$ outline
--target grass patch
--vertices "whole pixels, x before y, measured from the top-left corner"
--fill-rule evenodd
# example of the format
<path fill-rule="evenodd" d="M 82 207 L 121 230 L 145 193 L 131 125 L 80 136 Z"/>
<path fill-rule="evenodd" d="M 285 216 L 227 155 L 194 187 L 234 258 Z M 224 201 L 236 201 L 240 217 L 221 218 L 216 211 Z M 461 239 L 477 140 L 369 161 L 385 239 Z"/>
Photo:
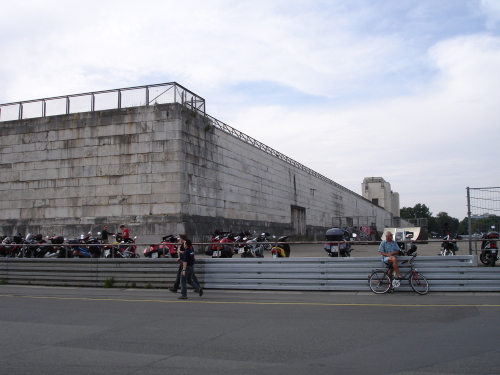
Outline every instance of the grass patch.
<path fill-rule="evenodd" d="M 114 283 L 114 278 L 112 277 L 107 279 L 106 279 L 104 283 L 104 288 L 112 288 Z"/>

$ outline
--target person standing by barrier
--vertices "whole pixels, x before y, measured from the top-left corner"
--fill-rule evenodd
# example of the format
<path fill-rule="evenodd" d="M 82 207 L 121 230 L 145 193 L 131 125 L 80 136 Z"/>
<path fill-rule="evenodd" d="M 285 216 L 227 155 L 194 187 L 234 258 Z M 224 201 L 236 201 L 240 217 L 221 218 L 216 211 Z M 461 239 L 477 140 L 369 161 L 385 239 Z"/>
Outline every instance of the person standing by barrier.
<path fill-rule="evenodd" d="M 195 258 L 194 251 L 192 244 L 190 240 L 185 240 L 183 245 L 184 249 L 182 256 L 182 263 L 181 284 L 181 295 L 178 299 L 187 299 L 187 282 L 198 292 L 200 297 L 203 295 L 203 289 L 197 283 L 193 281 L 192 276 L 194 269 Z"/>
<path fill-rule="evenodd" d="M 120 229 L 122 229 L 122 231 L 121 236 L 123 241 L 128 242 L 130 237 L 130 233 L 128 227 L 127 229 L 123 223 L 121 226 L 120 224 Z"/>
<path fill-rule="evenodd" d="M 109 235 L 113 235 L 112 234 L 111 232 L 108 232 L 108 226 L 106 225 L 104 225 L 101 234 L 101 243 L 106 244 L 108 243 Z"/>
<path fill-rule="evenodd" d="M 183 247 L 186 240 L 188 240 L 186 234 L 182 234 L 178 236 L 181 243 L 179 246 L 179 257 L 176 261 L 180 262 L 178 270 L 175 281 L 173 287 L 167 289 L 175 294 L 178 290 L 180 286 L 181 275 L 183 267 L 181 260 L 182 255 L 183 251 Z M 199 285 L 199 282 L 193 270 L 192 277 L 193 281 L 197 284 Z"/>
<path fill-rule="evenodd" d="M 399 270 L 397 257 L 395 256 L 400 253 L 400 249 L 397 243 L 393 239 L 393 235 L 391 231 L 387 231 L 385 235 L 386 239 L 380 243 L 379 251 L 382 257 L 382 261 L 388 266 L 392 265 L 396 273 L 398 278 L 402 277 Z"/>

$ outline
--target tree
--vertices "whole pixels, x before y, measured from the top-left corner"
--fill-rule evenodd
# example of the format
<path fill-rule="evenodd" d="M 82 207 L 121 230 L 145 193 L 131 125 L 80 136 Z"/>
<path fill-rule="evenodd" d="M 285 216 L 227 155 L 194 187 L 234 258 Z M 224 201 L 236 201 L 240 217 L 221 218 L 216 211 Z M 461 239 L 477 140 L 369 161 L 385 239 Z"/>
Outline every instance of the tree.
<path fill-rule="evenodd" d="M 435 230 L 437 233 L 444 234 L 445 231 L 450 231 L 453 233 L 457 233 L 459 226 L 459 220 L 455 218 L 453 218 L 446 212 L 440 212 L 436 215 L 435 226 Z"/>
<path fill-rule="evenodd" d="M 417 203 L 413 208 L 411 207 L 404 207 L 400 210 L 400 214 L 401 218 L 407 219 L 422 218 L 426 218 L 428 219 L 432 217 L 432 214 L 429 209 L 425 204 L 423 204 Z"/>
<path fill-rule="evenodd" d="M 500 217 L 496 215 L 485 215 L 482 217 L 473 217 L 471 221 L 471 226 L 472 234 L 477 234 L 486 233 L 493 230 L 498 232 L 500 229 Z M 460 222 L 458 230 L 459 234 L 468 234 L 468 218 L 466 217 Z M 493 225 L 496 228 L 492 228 Z"/>
<path fill-rule="evenodd" d="M 434 218 L 429 208 L 424 204 L 419 203 L 412 207 L 404 207 L 400 210 L 400 214 L 401 218 L 406 219 L 424 218 L 427 219 L 428 224 L 427 224 L 429 232 L 435 232 L 441 234 L 446 230 L 457 233 L 459 229 L 459 220 L 450 216 L 445 212 L 439 212 Z"/>

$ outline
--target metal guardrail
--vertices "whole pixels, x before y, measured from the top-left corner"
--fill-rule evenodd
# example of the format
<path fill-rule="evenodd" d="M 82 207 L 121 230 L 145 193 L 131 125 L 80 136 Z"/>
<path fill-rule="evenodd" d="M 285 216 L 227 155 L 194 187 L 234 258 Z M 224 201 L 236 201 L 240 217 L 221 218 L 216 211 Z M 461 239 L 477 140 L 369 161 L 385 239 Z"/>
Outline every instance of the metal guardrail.
<path fill-rule="evenodd" d="M 195 271 L 204 288 L 211 289 L 313 291 L 346 291 L 369 292 L 368 277 L 373 269 L 383 268 L 379 257 L 373 258 L 252 258 L 201 259 L 196 262 Z M 179 265 L 174 259 L 34 259 L 3 258 L 0 261 L 0 281 L 10 284 L 17 284 L 102 287 L 111 280 L 115 287 L 146 287 L 165 288 L 173 285 Z M 500 291 L 500 270 L 492 267 L 477 267 L 477 258 L 472 255 L 447 257 L 418 257 L 414 263 L 417 270 L 428 279 L 430 292 L 491 291 Z M 408 283 L 404 281 L 396 291 L 411 291 Z"/>
<path fill-rule="evenodd" d="M 167 83 L 148 85 L 68 95 L 47 98 L 0 104 L 0 121 L 8 121 L 67 114 L 142 106 L 148 106 L 152 104 L 179 103 L 205 116 L 205 100 L 201 97 L 175 82 Z"/>
<path fill-rule="evenodd" d="M 373 269 L 384 269 L 379 257 L 374 258 L 335 258 L 243 259 L 239 260 L 229 259 L 205 259 L 204 276 L 205 288 L 212 289 L 240 289 L 289 290 L 344 291 L 369 291 L 368 278 Z M 500 291 L 500 272 L 493 268 L 477 267 L 477 257 L 468 256 L 438 257 L 418 257 L 414 262 L 416 269 L 429 280 L 429 291 Z M 408 282 L 403 281 L 399 291 L 412 291 Z M 400 257 L 401 261 L 411 257 Z"/>
<path fill-rule="evenodd" d="M 114 287 L 163 288 L 172 286 L 175 280 L 179 266 L 175 259 L 143 259 L 139 260 L 133 259 L 104 259 L 100 258 L 88 259 L 52 259 L 42 258 L 38 259 L 30 258 L 2 258 L 0 262 L 0 282 L 10 284 L 33 285 L 64 286 L 102 287 L 107 284 Z M 198 265 L 195 269 L 198 277 L 201 273 Z M 198 280 L 204 280 L 200 276 Z"/>

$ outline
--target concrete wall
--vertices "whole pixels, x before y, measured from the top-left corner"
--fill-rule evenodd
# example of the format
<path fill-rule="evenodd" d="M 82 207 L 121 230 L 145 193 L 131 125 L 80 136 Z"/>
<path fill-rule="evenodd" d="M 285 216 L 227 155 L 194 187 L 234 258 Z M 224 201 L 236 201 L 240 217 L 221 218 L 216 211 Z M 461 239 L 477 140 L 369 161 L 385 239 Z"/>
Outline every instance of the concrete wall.
<path fill-rule="evenodd" d="M 156 242 L 165 234 L 189 233 L 195 240 L 207 240 L 214 229 L 268 231 L 276 235 L 301 233 L 300 224 L 293 221 L 298 211 L 305 216 L 304 230 L 310 238 L 323 239 L 325 229 L 331 227 L 333 217 L 372 217 L 380 231 L 390 214 L 357 194 L 316 177 L 219 129 L 208 119 L 178 104 L 166 104 L 156 106 L 128 108 L 5 122 L 0 122 L 0 224 L 5 234 L 36 232 L 46 235 L 61 234 L 69 238 L 91 230 L 95 233 L 108 223 L 113 231 L 122 223 L 127 224 L 139 242 Z"/>

